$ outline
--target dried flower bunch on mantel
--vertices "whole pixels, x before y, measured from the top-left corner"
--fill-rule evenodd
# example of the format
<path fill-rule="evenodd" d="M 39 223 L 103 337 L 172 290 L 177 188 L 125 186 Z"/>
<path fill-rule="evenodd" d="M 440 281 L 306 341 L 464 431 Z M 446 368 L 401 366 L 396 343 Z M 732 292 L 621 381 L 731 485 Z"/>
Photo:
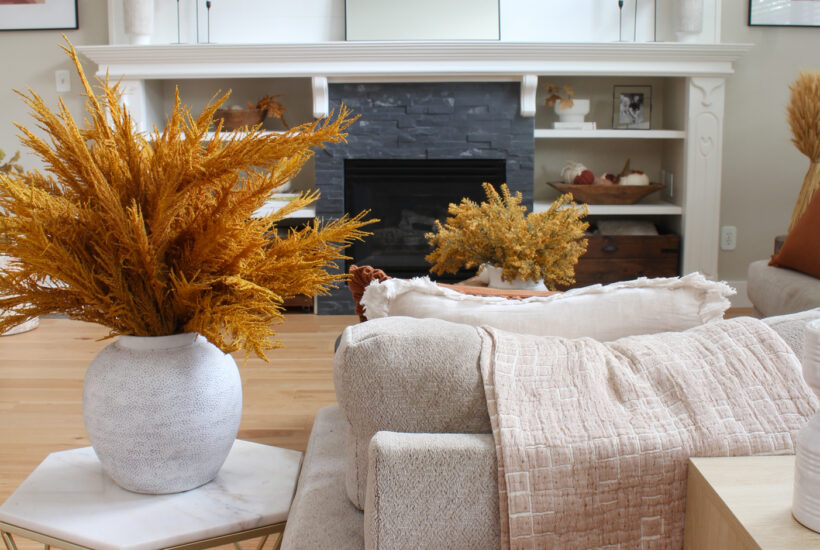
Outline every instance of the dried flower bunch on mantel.
<path fill-rule="evenodd" d="M 559 109 L 567 109 L 573 107 L 574 103 L 574 88 L 569 85 L 558 86 L 548 83 L 545 86 L 547 94 L 549 94 L 545 101 L 545 105 L 548 107 L 553 107 L 557 104 L 559 105 Z M 563 97 L 559 94 L 564 93 Z"/>
<path fill-rule="evenodd" d="M 77 54 L 70 45 L 64 48 L 75 64 L 87 96 L 87 128 L 78 127 L 63 102 L 55 114 L 33 90 L 22 95 L 47 138 L 42 139 L 19 124 L 22 144 L 42 159 L 48 171 L 0 174 L 0 233 L 6 233 L 0 252 L 16 258 L 11 268 L 0 270 L 0 309 L 10 312 L 0 320 L 0 332 L 38 315 L 56 313 L 109 327 L 112 335 L 159 336 L 198 331 L 224 352 L 243 350 L 264 357 L 265 350 L 276 348 L 274 325 L 282 321 L 282 299 L 298 294 L 323 294 L 346 276 L 331 269 L 351 242 L 367 234 L 361 228 L 369 223 L 362 214 L 322 224 L 317 222 L 280 238 L 273 226 L 289 214 L 316 201 L 318 192 L 306 193 L 264 218 L 252 217 L 279 185 L 293 177 L 321 143 L 344 141 L 344 130 L 356 119 L 343 107 L 336 116 L 297 127 L 281 135 L 264 134 L 257 128 L 231 139 L 205 138 L 215 112 L 228 96 L 223 96 L 194 117 L 177 97 L 165 127 L 144 135 L 136 131 L 131 115 L 120 105 L 120 87 L 101 81 L 98 95 L 84 76 Z"/>
<path fill-rule="evenodd" d="M 248 106 L 263 111 L 266 118 L 274 117 L 282 121 L 283 125 L 287 128 L 290 128 L 284 117 L 285 108 L 283 104 L 275 99 L 282 96 L 279 94 L 275 95 L 268 95 L 264 96 L 257 101 L 255 105 L 249 101 Z"/>
<path fill-rule="evenodd" d="M 571 195 L 564 195 L 553 203 L 547 211 L 526 214 L 526 207 L 521 205 L 521 192 L 511 193 L 506 185 L 502 183 L 500 195 L 489 182 L 483 185 L 488 200 L 479 204 L 465 198 L 458 204 L 449 204 L 449 215 L 444 226 L 436 219 L 434 231 L 425 235 L 433 250 L 425 259 L 433 265 L 430 271 L 437 274 L 456 273 L 462 267 L 472 269 L 486 263 L 502 268 L 502 280 L 509 281 L 516 279 L 535 281 L 541 279 L 550 290 L 574 284 L 574 267 L 581 255 L 586 251 L 587 241 L 582 237 L 589 224 L 583 221 L 588 212 L 587 206 L 573 204 Z"/>
<path fill-rule="evenodd" d="M 244 109 L 237 107 L 226 109 L 216 109 L 214 116 L 214 122 L 221 122 L 220 130 L 225 131 L 247 130 L 263 123 L 266 118 L 276 118 L 282 121 L 285 128 L 291 129 L 284 117 L 285 106 L 275 98 L 281 97 L 281 94 L 263 96 L 256 103 L 248 102 L 248 108 Z"/>

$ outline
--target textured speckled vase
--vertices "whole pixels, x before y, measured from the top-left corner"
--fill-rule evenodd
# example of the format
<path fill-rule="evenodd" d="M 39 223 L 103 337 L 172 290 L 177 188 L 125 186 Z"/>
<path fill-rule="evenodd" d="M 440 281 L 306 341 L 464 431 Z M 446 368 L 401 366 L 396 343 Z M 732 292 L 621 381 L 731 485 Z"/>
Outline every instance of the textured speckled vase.
<path fill-rule="evenodd" d="M 800 431 L 798 435 L 795 453 L 795 470 L 792 514 L 800 523 L 816 532 L 820 532 L 820 411 L 818 411 Z M 805 330 L 803 366 L 803 377 L 820 399 L 820 319 L 807 323 Z"/>
<path fill-rule="evenodd" d="M 241 379 L 235 361 L 199 334 L 186 333 L 167 336 L 149 337 L 122 336 L 102 350 L 92 361 L 85 376 L 83 391 L 83 414 L 86 431 L 103 468 L 118 485 L 128 490 L 141 493 L 160 494 L 180 492 L 201 486 L 214 478 L 228 455 L 238 431 L 242 407 Z"/>

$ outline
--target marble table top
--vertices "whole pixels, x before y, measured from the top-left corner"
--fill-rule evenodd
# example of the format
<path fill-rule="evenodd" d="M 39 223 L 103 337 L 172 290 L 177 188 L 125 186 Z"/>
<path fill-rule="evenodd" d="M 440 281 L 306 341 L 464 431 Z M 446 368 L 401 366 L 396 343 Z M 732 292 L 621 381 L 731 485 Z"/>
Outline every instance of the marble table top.
<path fill-rule="evenodd" d="M 200 488 L 172 495 L 143 495 L 121 489 L 104 473 L 93 449 L 89 447 L 51 453 L 0 507 L 0 521 L 98 550 L 146 550 L 167 547 L 286 521 L 300 468 L 302 452 L 236 440 L 226 461 L 216 478 Z"/>

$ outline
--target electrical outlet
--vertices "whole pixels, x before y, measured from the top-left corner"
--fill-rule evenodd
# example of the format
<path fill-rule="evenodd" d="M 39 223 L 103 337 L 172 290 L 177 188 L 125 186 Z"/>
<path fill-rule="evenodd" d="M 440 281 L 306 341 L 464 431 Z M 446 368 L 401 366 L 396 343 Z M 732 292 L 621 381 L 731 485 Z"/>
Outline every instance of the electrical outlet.
<path fill-rule="evenodd" d="M 721 228 L 720 243 L 720 248 L 723 250 L 733 250 L 736 248 L 737 236 L 737 228 L 734 226 L 724 226 Z"/>
<path fill-rule="evenodd" d="M 56 92 L 71 92 L 70 74 L 69 70 L 55 70 L 56 88 Z"/>

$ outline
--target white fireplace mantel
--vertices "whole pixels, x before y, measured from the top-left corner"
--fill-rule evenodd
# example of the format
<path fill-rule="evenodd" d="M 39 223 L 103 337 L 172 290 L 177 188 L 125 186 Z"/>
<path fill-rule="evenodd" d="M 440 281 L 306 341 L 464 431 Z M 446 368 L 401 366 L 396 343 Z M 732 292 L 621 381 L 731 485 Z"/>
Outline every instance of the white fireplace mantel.
<path fill-rule="evenodd" d="M 723 123 L 726 78 L 733 73 L 733 63 L 751 49 L 751 44 L 695 44 L 662 42 L 564 43 L 484 42 L 339 42 L 251 45 L 204 44 L 83 46 L 78 51 L 98 65 L 98 73 L 122 82 L 123 98 L 140 130 L 149 130 L 164 120 L 161 102 L 156 101 L 156 81 L 209 78 L 309 78 L 312 84 L 314 117 L 328 115 L 329 105 L 328 83 L 510 81 L 521 82 L 521 116 L 535 116 L 538 76 L 668 77 L 667 103 L 670 107 L 669 126 L 642 132 L 597 131 L 593 133 L 571 132 L 567 135 L 549 129 L 536 129 L 534 139 L 594 137 L 605 147 L 614 139 L 651 139 L 663 141 L 664 163 L 675 175 L 673 197 L 671 175 L 668 201 L 660 204 L 636 205 L 649 208 L 646 214 L 673 216 L 679 224 L 683 244 L 681 272 L 700 271 L 710 278 L 717 278 Z M 641 215 L 641 208 L 617 211 L 624 215 Z"/>
<path fill-rule="evenodd" d="M 498 81 L 522 81 L 522 115 L 534 115 L 535 87 L 532 83 L 536 75 L 601 75 L 723 77 L 733 73 L 732 64 L 751 48 L 751 44 L 691 44 L 658 42 L 636 43 L 524 43 L 480 41 L 470 42 L 336 42 L 305 44 L 228 45 L 222 44 L 200 44 L 88 46 L 78 47 L 80 52 L 98 65 L 98 74 L 129 81 L 141 81 L 162 79 L 312 77 L 315 117 L 327 115 L 327 82 Z"/>

